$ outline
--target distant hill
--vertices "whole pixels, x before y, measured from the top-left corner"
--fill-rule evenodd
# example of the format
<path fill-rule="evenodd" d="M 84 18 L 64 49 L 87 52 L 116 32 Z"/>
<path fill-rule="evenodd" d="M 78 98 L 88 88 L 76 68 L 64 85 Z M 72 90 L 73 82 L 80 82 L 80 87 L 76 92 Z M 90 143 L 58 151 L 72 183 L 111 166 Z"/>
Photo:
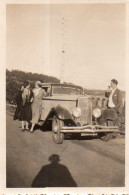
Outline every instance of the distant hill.
<path fill-rule="evenodd" d="M 105 90 L 95 90 L 85 89 L 86 94 L 93 96 L 105 96 Z M 124 103 L 125 100 L 125 94 L 126 96 L 125 91 L 120 91 L 122 92 L 122 97 Z"/>
<path fill-rule="evenodd" d="M 85 89 L 86 94 L 91 95 L 100 96 L 104 96 L 105 94 L 105 90 L 97 90 Z"/>
<path fill-rule="evenodd" d="M 101 96 L 105 95 L 105 90 L 99 90 L 91 89 L 93 90 L 89 89 L 85 89 L 88 95 L 94 95 L 98 96 L 99 95 L 103 95 Z M 124 97 L 125 95 L 125 91 L 121 91 L 123 95 Z"/>

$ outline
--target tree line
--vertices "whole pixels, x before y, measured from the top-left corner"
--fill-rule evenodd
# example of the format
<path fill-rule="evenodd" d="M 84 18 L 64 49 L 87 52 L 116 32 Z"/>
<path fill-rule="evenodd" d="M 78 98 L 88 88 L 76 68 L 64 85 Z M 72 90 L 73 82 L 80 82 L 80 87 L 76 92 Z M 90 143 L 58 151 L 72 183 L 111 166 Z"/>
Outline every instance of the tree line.
<path fill-rule="evenodd" d="M 14 101 L 17 95 L 17 93 L 21 87 L 24 81 L 26 81 L 26 80 L 30 82 L 31 87 L 34 88 L 34 85 L 35 81 L 39 80 L 39 81 L 47 83 L 59 83 L 60 81 L 60 80 L 54 77 L 45 75 L 43 74 L 34 73 L 21 71 L 19 70 L 11 70 L 11 71 L 7 69 L 6 70 L 6 100 L 10 102 Z"/>

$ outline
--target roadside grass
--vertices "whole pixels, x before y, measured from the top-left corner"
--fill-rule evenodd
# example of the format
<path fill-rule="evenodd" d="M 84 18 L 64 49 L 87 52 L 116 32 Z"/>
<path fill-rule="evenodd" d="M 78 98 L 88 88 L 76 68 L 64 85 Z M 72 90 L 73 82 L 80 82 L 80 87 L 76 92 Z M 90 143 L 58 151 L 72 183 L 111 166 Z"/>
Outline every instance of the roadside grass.
<path fill-rule="evenodd" d="M 8 111 L 12 114 L 14 114 L 16 107 L 15 105 L 7 104 L 6 105 L 6 111 Z"/>

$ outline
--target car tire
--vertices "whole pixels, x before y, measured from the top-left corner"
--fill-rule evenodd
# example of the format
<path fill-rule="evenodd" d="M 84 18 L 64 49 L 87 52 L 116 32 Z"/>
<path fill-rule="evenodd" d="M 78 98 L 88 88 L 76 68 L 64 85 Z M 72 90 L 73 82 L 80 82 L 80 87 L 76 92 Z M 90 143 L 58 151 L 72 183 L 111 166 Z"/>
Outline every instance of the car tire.
<path fill-rule="evenodd" d="M 64 139 L 64 133 L 61 133 L 60 130 L 62 127 L 63 125 L 64 127 L 64 123 L 61 119 L 60 121 L 56 116 L 53 117 L 52 126 L 52 133 L 53 141 L 57 144 L 62 144 Z"/>
<path fill-rule="evenodd" d="M 113 133 L 101 133 L 100 132 L 99 137 L 102 141 L 108 141 L 112 139 L 113 137 Z M 113 126 L 113 121 L 105 121 L 105 123 L 104 121 L 102 125 L 105 126 Z"/>

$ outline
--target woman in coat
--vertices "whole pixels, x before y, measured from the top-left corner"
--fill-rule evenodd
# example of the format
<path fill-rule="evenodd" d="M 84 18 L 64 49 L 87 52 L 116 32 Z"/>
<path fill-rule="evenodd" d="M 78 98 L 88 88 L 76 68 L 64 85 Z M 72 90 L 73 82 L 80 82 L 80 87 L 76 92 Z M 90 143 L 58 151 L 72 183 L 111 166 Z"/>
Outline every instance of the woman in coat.
<path fill-rule="evenodd" d="M 17 93 L 16 99 L 15 99 L 17 106 L 14 114 L 14 118 L 13 119 L 15 120 L 20 119 L 20 113 L 22 106 L 22 94 L 24 89 L 23 85 L 21 88 Z"/>
<path fill-rule="evenodd" d="M 16 110 L 14 117 L 14 120 L 19 119 L 20 122 L 21 120 L 22 126 L 22 132 L 26 131 L 24 130 L 27 129 L 25 130 L 29 129 L 28 126 L 30 121 L 32 117 L 31 101 L 31 100 L 33 96 L 32 90 L 30 90 L 30 83 L 27 81 L 25 81 L 23 85 L 24 89 L 23 87 L 21 91 L 22 91 L 22 92 L 20 96 L 19 95 L 19 99 Z"/>
<path fill-rule="evenodd" d="M 42 111 L 42 98 L 47 95 L 46 94 L 45 90 L 41 88 L 41 83 L 40 81 L 36 81 L 34 91 L 33 89 L 34 100 L 33 98 L 32 109 L 32 119 L 31 121 L 32 125 L 30 131 L 32 133 L 33 133 L 35 124 L 37 124 L 40 118 Z"/>

